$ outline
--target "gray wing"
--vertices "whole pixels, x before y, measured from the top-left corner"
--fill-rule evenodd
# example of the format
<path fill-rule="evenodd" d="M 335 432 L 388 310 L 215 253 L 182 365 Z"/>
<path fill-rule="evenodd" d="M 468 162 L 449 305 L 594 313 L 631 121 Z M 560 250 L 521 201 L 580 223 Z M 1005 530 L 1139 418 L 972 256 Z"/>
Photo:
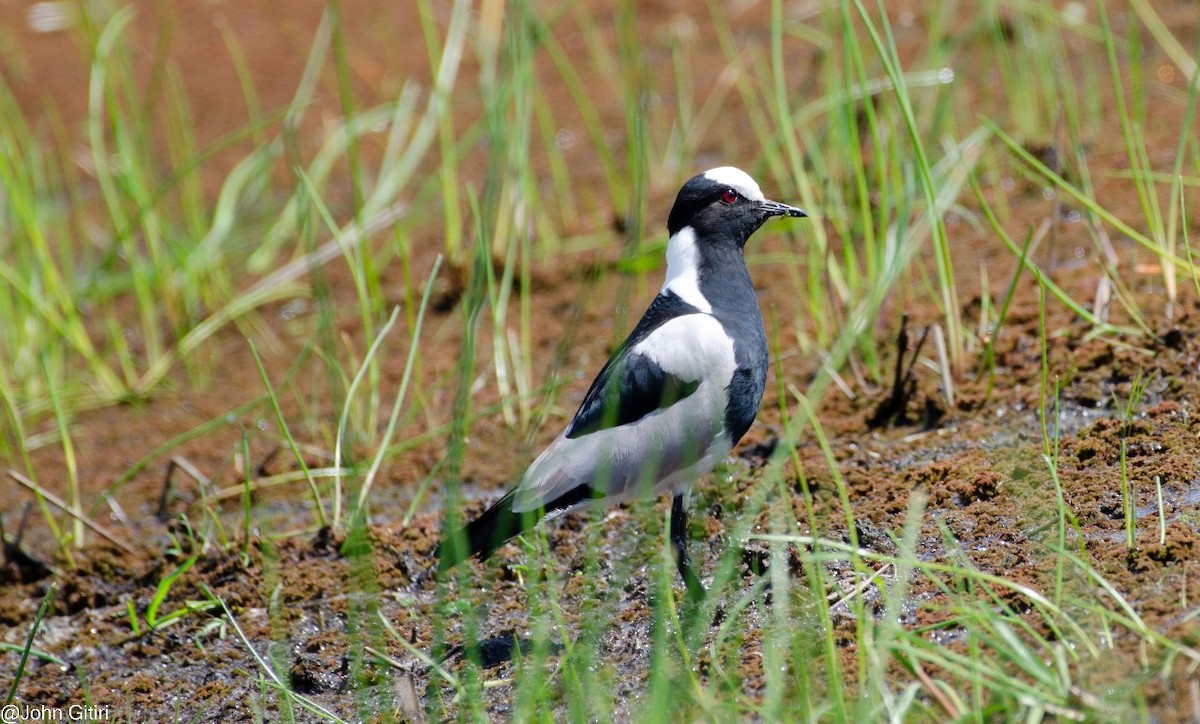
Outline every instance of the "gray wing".
<path fill-rule="evenodd" d="M 626 498 L 641 488 L 650 493 L 668 486 L 690 485 L 694 477 L 706 473 L 730 448 L 723 429 L 728 386 L 736 367 L 732 343 L 712 316 L 694 313 L 664 322 L 653 334 L 618 351 L 593 384 L 571 424 L 531 465 L 514 492 L 513 511 L 522 512 L 545 506 L 547 514 L 572 508 L 594 497 Z"/>

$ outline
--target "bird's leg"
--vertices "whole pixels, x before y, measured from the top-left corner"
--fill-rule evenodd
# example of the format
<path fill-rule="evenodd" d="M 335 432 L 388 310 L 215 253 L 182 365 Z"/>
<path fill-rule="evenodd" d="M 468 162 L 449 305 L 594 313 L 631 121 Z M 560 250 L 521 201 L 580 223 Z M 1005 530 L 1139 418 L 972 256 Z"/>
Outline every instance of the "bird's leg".
<path fill-rule="evenodd" d="M 688 516 L 683 494 L 674 495 L 672 506 L 669 529 L 670 540 L 675 550 L 677 568 L 687 590 L 689 601 L 698 602 L 704 598 L 705 590 L 690 563 L 687 547 L 687 520 Z"/>

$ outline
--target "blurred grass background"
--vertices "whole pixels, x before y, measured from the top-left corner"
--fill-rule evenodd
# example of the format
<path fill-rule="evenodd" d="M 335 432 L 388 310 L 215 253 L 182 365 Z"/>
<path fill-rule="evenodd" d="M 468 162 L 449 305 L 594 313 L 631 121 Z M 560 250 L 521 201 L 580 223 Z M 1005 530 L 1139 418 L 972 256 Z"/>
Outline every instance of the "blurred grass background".
<path fill-rule="evenodd" d="M 94 534 L 83 524 L 118 501 L 142 506 L 147 469 L 199 440 L 214 440 L 195 529 L 201 545 L 235 549 L 265 525 L 251 508 L 250 491 L 282 490 L 297 500 L 271 533 L 360 528 L 371 517 L 405 523 L 440 503 L 456 510 L 465 502 L 459 483 L 502 456 L 495 484 L 572 410 L 559 392 L 596 367 L 641 309 L 660 281 L 666 237 L 663 219 L 678 185 L 700 169 L 730 163 L 748 170 L 773 197 L 805 207 L 812 219 L 778 226 L 747 257 L 764 297 L 781 383 L 766 404 L 783 437 L 762 488 L 780 485 L 796 439 L 822 434 L 814 412 L 830 385 L 872 390 L 889 386 L 899 314 L 915 308 L 936 341 L 926 358 L 952 411 L 958 385 L 997 378 L 995 348 L 1012 295 L 1032 289 L 1088 321 L 1092 335 L 1132 349 L 1147 346 L 1197 278 L 1192 244 L 1200 167 L 1195 118 L 1197 13 L 1194 3 L 958 2 L 705 3 L 686 10 L 634 3 L 417 0 L 400 8 L 340 2 L 277 13 L 271 7 L 51 2 L 6 9 L 0 100 L 0 455 L 22 488 L 33 491 L 57 558 L 69 562 Z M 856 682 L 846 679 L 829 625 L 788 633 L 795 603 L 829 621 L 820 561 L 837 558 L 868 574 L 846 498 L 848 546 L 815 540 L 817 527 L 792 520 L 763 540 L 811 546 L 805 579 L 771 578 L 783 602 L 765 627 L 771 657 L 823 660 L 822 685 L 797 684 L 768 666 L 769 697 L 752 703 L 666 663 L 662 689 L 651 680 L 646 715 L 667 714 L 680 685 L 707 715 L 900 716 L 926 701 L 898 682 L 889 651 L 911 675 L 921 661 L 968 671 L 941 710 L 974 711 L 977 719 L 1081 711 L 1067 648 L 964 589 L 1002 587 L 1030 596 L 1052 638 L 1091 641 L 1061 601 L 960 563 L 924 565 L 903 534 L 878 622 L 860 606 Z M 948 610 L 975 638 L 963 662 L 899 625 L 904 588 L 915 571 L 947 582 Z M 1123 607 L 1089 598 L 1080 604 L 1106 627 L 1121 626 L 1170 649 Z M 133 411 L 176 399 L 204 399 L 203 410 L 169 426 Z M 523 713 L 542 712 L 564 692 L 523 682 L 515 695 Z M 695 651 L 697 630 L 655 642 L 655 657 Z M 1066 547 L 1067 516 L 1061 508 L 1060 566 L 1093 575 Z M 250 443 L 287 459 L 255 477 Z M 579 644 L 563 666 L 584 672 L 598 654 Z M 124 438 L 120 456 L 105 460 L 98 430 Z M 449 676 L 451 688 L 480 700 L 483 683 Z M 1041 411 L 1051 478 L 1056 434 Z M 727 560 L 713 584 L 719 591 L 735 580 Z M 1089 268 L 1087 288 L 1073 277 L 1072 257 Z M 240 486 L 205 485 L 233 469 Z M 1042 400 L 1053 399 L 1053 371 L 1045 371 Z"/>

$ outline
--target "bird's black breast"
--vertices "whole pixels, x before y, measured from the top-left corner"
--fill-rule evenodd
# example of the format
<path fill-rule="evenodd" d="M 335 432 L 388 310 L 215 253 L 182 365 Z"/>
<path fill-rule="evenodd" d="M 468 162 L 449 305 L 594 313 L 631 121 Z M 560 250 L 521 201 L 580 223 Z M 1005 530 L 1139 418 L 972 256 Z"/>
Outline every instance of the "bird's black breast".
<path fill-rule="evenodd" d="M 731 443 L 736 444 L 749 428 L 758 412 L 765 389 L 769 358 L 764 328 L 757 298 L 739 247 L 732 244 L 713 244 L 700 258 L 698 287 L 711 306 L 713 315 L 733 341 L 736 367 L 728 386 L 728 401 L 725 414 L 725 427 Z"/>
<path fill-rule="evenodd" d="M 725 414 L 725 423 L 726 431 L 732 444 L 736 444 L 750 427 L 757 414 L 765 388 L 766 364 L 760 370 L 753 367 L 739 366 L 734 373 L 728 389 L 729 399 Z"/>

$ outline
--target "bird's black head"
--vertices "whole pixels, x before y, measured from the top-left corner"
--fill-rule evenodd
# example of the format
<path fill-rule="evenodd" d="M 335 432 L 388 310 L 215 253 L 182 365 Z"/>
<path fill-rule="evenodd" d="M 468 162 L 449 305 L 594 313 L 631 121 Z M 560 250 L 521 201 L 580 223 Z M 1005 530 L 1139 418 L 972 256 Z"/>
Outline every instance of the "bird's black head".
<path fill-rule="evenodd" d="M 748 174 L 734 167 L 720 167 L 709 170 L 690 179 L 680 190 L 668 219 L 668 227 L 671 237 L 689 225 L 700 238 L 732 238 L 740 248 L 752 234 L 771 216 L 803 217 L 808 215 L 801 209 L 765 199 L 757 184 Z"/>

